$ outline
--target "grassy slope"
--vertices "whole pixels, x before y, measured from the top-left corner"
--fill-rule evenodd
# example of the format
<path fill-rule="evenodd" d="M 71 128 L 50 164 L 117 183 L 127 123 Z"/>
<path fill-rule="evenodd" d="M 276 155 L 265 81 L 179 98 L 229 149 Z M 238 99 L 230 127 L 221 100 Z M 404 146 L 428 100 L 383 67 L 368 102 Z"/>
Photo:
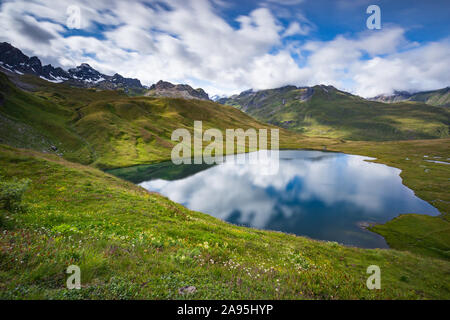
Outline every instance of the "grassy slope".
<path fill-rule="evenodd" d="M 74 124 L 76 129 L 87 140 L 99 155 L 93 164 L 101 168 L 120 167 L 153 162 L 170 159 L 170 153 L 174 145 L 178 143 L 171 140 L 171 135 L 174 130 L 180 128 L 188 129 L 192 133 L 195 120 L 202 121 L 203 129 L 218 128 L 223 132 L 227 129 L 241 128 L 245 130 L 249 128 L 261 129 L 274 127 L 260 123 L 247 115 L 229 106 L 221 106 L 212 102 L 196 100 L 189 101 L 181 99 L 137 97 L 120 99 L 106 103 L 102 101 L 90 104 L 80 110 L 84 116 Z M 288 147 L 295 143 L 304 139 L 304 145 L 315 145 L 319 142 L 334 143 L 335 141 L 315 138 L 305 139 L 301 136 L 281 129 L 280 136 L 281 147 Z"/>
<path fill-rule="evenodd" d="M 27 147 L 43 151 L 47 150 L 53 145 L 57 147 L 65 154 L 67 158 L 76 160 L 86 163 L 91 162 L 90 153 L 81 137 L 65 125 L 72 116 L 72 112 L 68 109 L 35 95 L 25 93 L 10 83 L 4 75 L 0 72 L 0 93 L 1 97 L 0 110 L 0 138 L 2 143 L 6 143 L 20 147 Z"/>
<path fill-rule="evenodd" d="M 328 87 L 315 86 L 313 95 L 309 100 L 301 101 L 300 96 L 305 93 L 305 89 L 275 89 L 258 92 L 256 96 L 246 95 L 240 98 L 231 98 L 227 103 L 245 111 L 257 119 L 303 133 L 309 136 L 320 136 L 353 140 L 367 140 L 376 141 L 416 139 L 440 138 L 449 136 L 449 109 L 417 103 L 405 102 L 393 104 L 388 104 L 365 100 L 356 96 Z"/>
<path fill-rule="evenodd" d="M 204 214 L 191 211 L 156 194 L 152 194 L 127 182 L 106 174 L 94 168 L 67 162 L 57 156 L 0 146 L 0 173 L 8 178 L 13 176 L 30 177 L 33 182 L 24 202 L 30 207 L 26 213 L 14 214 L 6 212 L 0 240 L 0 298 L 184 298 L 177 293 L 180 287 L 193 284 L 198 291 L 187 298 L 307 299 L 450 298 L 448 278 L 450 262 L 393 250 L 368 250 L 344 247 L 335 243 L 321 242 L 295 236 L 234 226 Z M 82 291 L 65 290 L 65 269 L 72 264 L 80 265 L 82 272 Z M 366 268 L 373 264 L 380 266 L 382 274 L 382 289 L 370 291 L 366 287 Z"/>
<path fill-rule="evenodd" d="M 50 83 L 27 75 L 17 80 L 32 88 L 33 93 L 23 91 L 16 88 L 4 75 L 0 73 L 0 93 L 3 97 L 0 106 L 1 138 L 2 142 L 13 146 L 30 148 L 40 151 L 49 151 L 51 145 L 57 146 L 59 151 L 66 159 L 103 168 L 121 167 L 154 162 L 169 159 L 172 148 L 177 142 L 171 141 L 172 131 L 178 128 L 185 128 L 193 132 L 194 120 L 202 120 L 204 129 L 217 128 L 223 131 L 228 128 L 257 128 L 275 128 L 272 126 L 260 123 L 244 113 L 232 107 L 219 105 L 208 101 L 141 97 L 128 97 L 118 92 L 89 90 L 69 87 L 65 85 Z M 309 138 L 284 130 L 280 130 L 280 146 L 284 148 L 301 145 L 305 147 L 336 143 L 333 139 Z M 26 125 L 27 131 L 21 128 Z"/>
<path fill-rule="evenodd" d="M 449 87 L 438 90 L 431 91 L 425 92 L 420 92 L 413 95 L 413 96 L 409 99 L 413 101 L 424 102 L 424 103 L 436 106 L 450 106 L 450 91 Z"/>

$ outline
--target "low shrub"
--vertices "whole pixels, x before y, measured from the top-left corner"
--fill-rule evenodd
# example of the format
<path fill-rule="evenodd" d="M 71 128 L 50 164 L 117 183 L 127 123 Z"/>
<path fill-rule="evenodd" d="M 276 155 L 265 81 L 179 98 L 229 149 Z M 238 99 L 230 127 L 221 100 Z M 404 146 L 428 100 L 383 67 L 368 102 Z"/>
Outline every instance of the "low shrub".
<path fill-rule="evenodd" d="M 17 180 L 19 179 L 13 179 L 10 181 L 4 181 L 0 176 L 0 209 L 5 209 L 12 212 L 19 212 L 24 211 L 25 207 L 22 203 L 22 199 L 24 194 L 28 188 L 32 180 L 26 179 Z"/>

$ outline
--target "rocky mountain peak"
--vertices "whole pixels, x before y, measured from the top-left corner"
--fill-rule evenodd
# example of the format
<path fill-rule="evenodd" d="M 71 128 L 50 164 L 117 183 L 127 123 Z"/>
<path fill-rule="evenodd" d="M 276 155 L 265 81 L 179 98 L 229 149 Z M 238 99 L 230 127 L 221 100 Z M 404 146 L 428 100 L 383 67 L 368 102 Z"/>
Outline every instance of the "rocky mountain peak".
<path fill-rule="evenodd" d="M 150 90 L 163 90 L 170 89 L 175 87 L 175 85 L 169 82 L 161 80 L 160 80 L 155 84 L 153 84 L 150 88 Z"/>
<path fill-rule="evenodd" d="M 74 68 L 69 69 L 68 71 L 71 76 L 75 79 L 78 80 L 91 81 L 95 81 L 97 82 L 105 80 L 105 79 L 104 75 L 99 72 L 91 67 L 88 63 L 83 63 L 78 66 Z"/>
<path fill-rule="evenodd" d="M 42 66 L 41 62 L 38 57 L 34 56 L 30 58 L 29 61 L 30 66 L 42 67 L 40 66 Z"/>
<path fill-rule="evenodd" d="M 142 85 L 138 79 L 125 78 L 116 73 L 113 77 L 103 74 L 96 70 L 87 63 L 82 63 L 78 66 L 70 69 L 66 71 L 59 67 L 54 67 L 50 64 L 43 67 L 39 58 L 35 56 L 30 58 L 24 54 L 18 49 L 6 42 L 0 44 L 0 70 L 3 69 L 4 71 L 19 74 L 31 74 L 51 82 L 69 82 L 70 85 L 82 87 L 95 87 L 112 90 L 119 88 L 127 90 L 131 88 L 144 89 Z"/>

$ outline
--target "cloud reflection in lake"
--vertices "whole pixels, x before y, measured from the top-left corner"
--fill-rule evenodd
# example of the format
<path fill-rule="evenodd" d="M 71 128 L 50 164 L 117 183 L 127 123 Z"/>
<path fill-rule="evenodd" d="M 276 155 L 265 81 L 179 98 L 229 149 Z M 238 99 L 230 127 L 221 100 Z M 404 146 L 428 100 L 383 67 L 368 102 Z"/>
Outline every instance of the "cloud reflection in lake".
<path fill-rule="evenodd" d="M 362 229 L 359 222 L 383 223 L 402 213 L 417 213 L 435 215 L 440 214 L 433 206 L 415 196 L 412 190 L 403 185 L 400 176 L 400 170 L 380 164 L 363 161 L 371 158 L 346 154 L 314 151 L 280 151 L 279 173 L 275 175 L 261 175 L 257 165 L 240 164 L 230 161 L 231 157 L 222 164 L 208 168 L 187 177 L 171 181 L 158 179 L 143 182 L 139 184 L 149 190 L 159 192 L 174 201 L 180 203 L 193 210 L 200 211 L 232 223 L 263 229 L 275 230 L 307 236 L 317 239 L 336 241 L 349 245 L 373 248 L 388 247 L 381 236 Z"/>

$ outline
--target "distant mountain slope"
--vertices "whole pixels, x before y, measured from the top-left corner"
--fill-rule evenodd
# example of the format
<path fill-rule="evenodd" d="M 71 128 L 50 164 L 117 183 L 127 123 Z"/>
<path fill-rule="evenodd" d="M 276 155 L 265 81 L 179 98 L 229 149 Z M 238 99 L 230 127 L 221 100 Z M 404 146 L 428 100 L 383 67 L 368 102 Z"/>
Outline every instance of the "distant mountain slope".
<path fill-rule="evenodd" d="M 402 91 L 396 91 L 391 95 L 381 95 L 368 99 L 374 101 L 378 101 L 388 103 L 392 103 L 406 101 L 411 101 L 422 102 L 428 105 L 450 107 L 450 86 L 442 89 L 436 90 L 413 93 Z"/>
<path fill-rule="evenodd" d="M 390 95 L 380 95 L 370 98 L 367 99 L 371 101 L 376 101 L 386 103 L 392 103 L 406 101 L 411 98 L 412 94 L 406 91 L 394 91 L 394 93 Z"/>
<path fill-rule="evenodd" d="M 84 63 L 77 67 L 66 71 L 61 68 L 56 68 L 51 65 L 42 66 L 41 61 L 36 57 L 29 57 L 24 54 L 18 49 L 8 43 L 4 42 L 0 44 L 0 70 L 3 69 L 8 72 L 19 74 L 29 74 L 37 76 L 45 80 L 56 83 L 66 82 L 73 86 L 84 87 L 94 87 L 102 89 L 110 89 L 110 90 L 123 88 L 126 92 L 132 89 L 144 89 L 144 87 L 138 79 L 125 78 L 118 74 L 111 76 L 106 75 L 99 72 L 87 64 Z"/>
<path fill-rule="evenodd" d="M 210 100 L 208 95 L 202 88 L 194 89 L 190 86 L 186 84 L 179 84 L 175 85 L 169 82 L 164 81 L 160 80 L 160 81 L 150 87 L 149 91 L 145 94 L 146 96 L 163 97 L 180 98 L 187 99 L 191 99 Z"/>
<path fill-rule="evenodd" d="M 276 125 L 312 136 L 319 136 L 357 140 L 393 140 L 439 138 L 449 136 L 449 111 L 445 108 L 416 103 L 405 102 L 396 104 L 388 104 L 367 100 L 339 90 L 331 86 L 320 85 L 312 87 L 303 87 L 287 86 L 275 89 L 256 91 L 250 90 L 242 92 L 241 94 L 218 100 L 219 103 L 234 106 L 259 120 Z"/>
<path fill-rule="evenodd" d="M 221 99 L 227 98 L 229 96 L 225 95 L 216 95 L 218 94 L 214 95 L 210 98 L 211 100 L 216 102 L 220 100 Z"/>

